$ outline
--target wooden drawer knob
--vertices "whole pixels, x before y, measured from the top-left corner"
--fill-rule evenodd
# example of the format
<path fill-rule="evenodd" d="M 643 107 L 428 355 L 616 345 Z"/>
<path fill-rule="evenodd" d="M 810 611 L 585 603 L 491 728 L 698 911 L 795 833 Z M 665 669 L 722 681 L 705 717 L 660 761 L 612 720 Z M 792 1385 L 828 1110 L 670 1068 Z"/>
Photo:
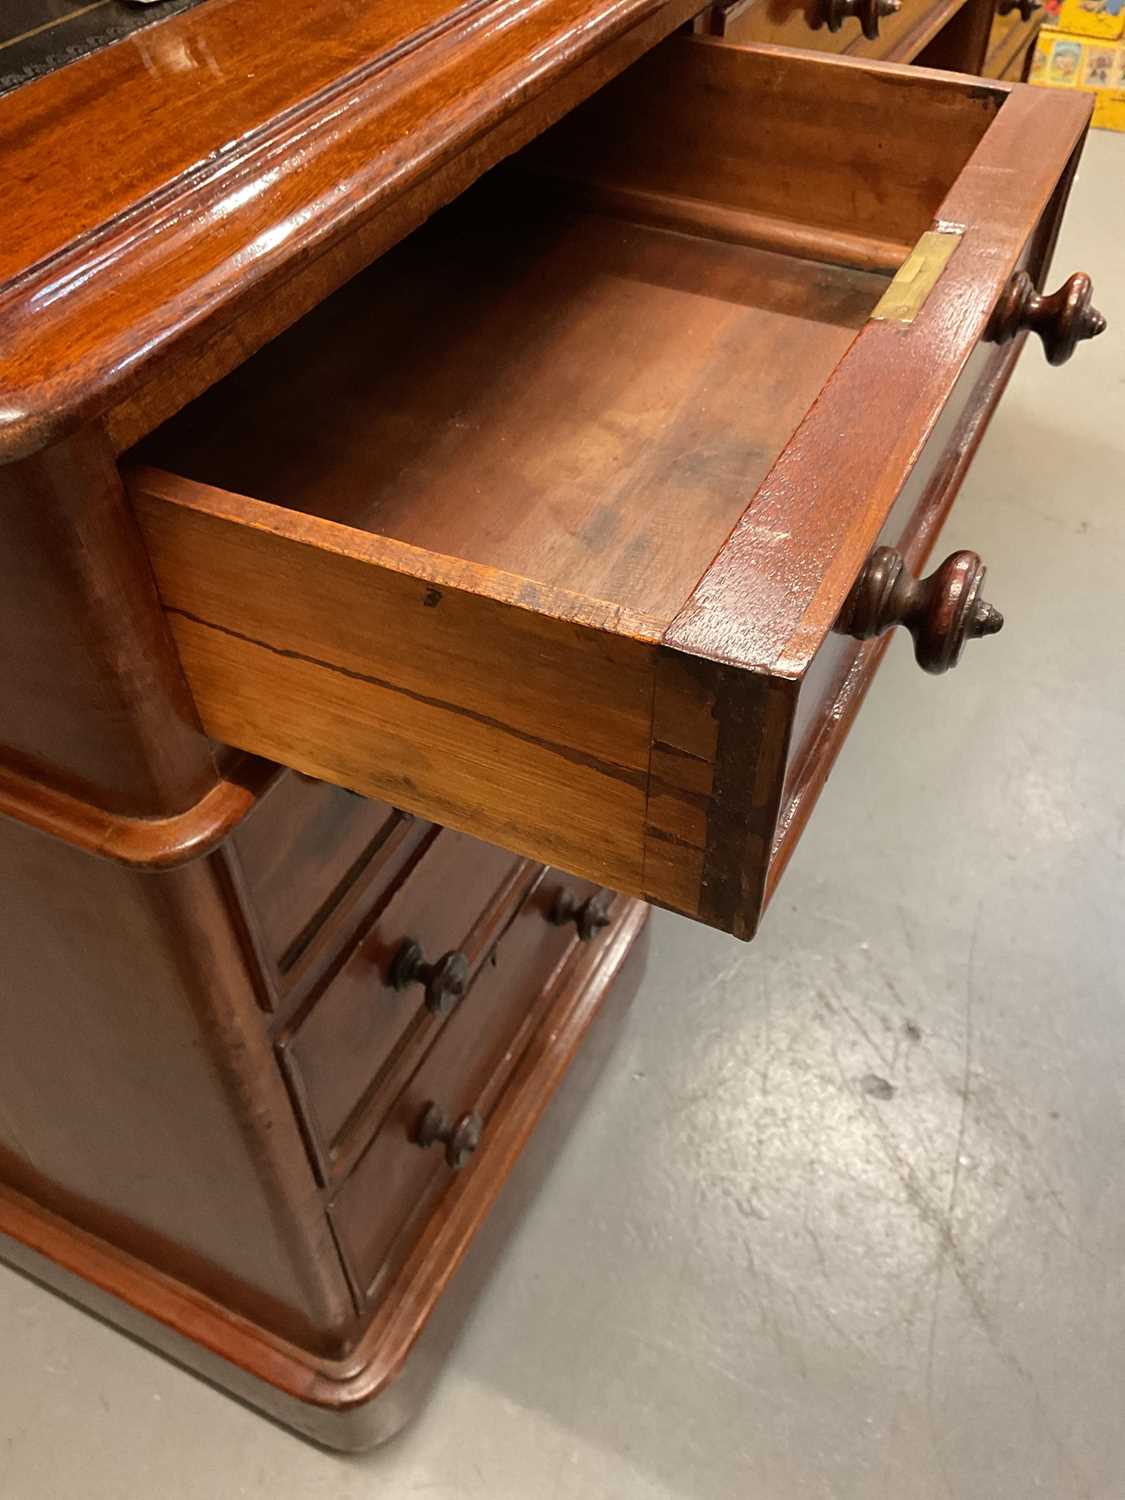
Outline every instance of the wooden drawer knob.
<path fill-rule="evenodd" d="M 464 994 L 468 984 L 469 964 L 463 953 L 456 951 L 449 952 L 433 963 L 426 962 L 419 944 L 408 938 L 399 948 L 390 966 L 389 981 L 394 989 L 400 991 L 415 983 L 424 984 L 426 1005 L 434 1014 L 445 1015 L 454 1007 Z"/>
<path fill-rule="evenodd" d="M 835 628 L 840 632 L 861 640 L 875 638 L 893 626 L 904 625 L 913 636 L 916 661 L 928 672 L 939 674 L 956 665 L 966 640 L 994 634 L 1003 627 L 1003 615 L 979 596 L 986 572 L 979 556 L 971 551 L 959 551 L 949 555 L 931 575 L 917 580 L 906 567 L 901 555 L 891 547 L 880 547 L 873 552 L 849 594 Z"/>
<path fill-rule="evenodd" d="M 997 305 L 988 336 L 997 343 L 1005 343 L 1025 330 L 1037 333 L 1041 339 L 1050 365 L 1062 365 L 1071 357 L 1079 341 L 1096 337 L 1106 329 L 1106 318 L 1091 304 L 1092 284 L 1086 273 L 1075 273 L 1052 295 L 1039 294 L 1026 270 L 1013 275 Z"/>
<path fill-rule="evenodd" d="M 479 1146 L 483 1128 L 481 1117 L 474 1113 L 466 1113 L 451 1124 L 437 1103 L 429 1102 L 426 1107 L 415 1133 L 415 1143 L 424 1149 L 439 1143 L 445 1145 L 445 1160 L 453 1171 L 462 1168 Z"/>
<path fill-rule="evenodd" d="M 607 891 L 598 891 L 581 902 L 573 891 L 564 887 L 557 894 L 548 913 L 549 920 L 555 924 L 561 926 L 574 921 L 580 941 L 590 941 L 596 933 L 610 924 L 610 908 L 613 895 Z"/>
<path fill-rule="evenodd" d="M 860 20 L 863 34 L 868 40 L 875 41 L 879 35 L 880 20 L 891 15 L 898 13 L 901 7 L 901 0 L 822 0 L 822 17 L 829 31 L 835 33 L 840 29 L 845 19 L 855 16 Z"/>

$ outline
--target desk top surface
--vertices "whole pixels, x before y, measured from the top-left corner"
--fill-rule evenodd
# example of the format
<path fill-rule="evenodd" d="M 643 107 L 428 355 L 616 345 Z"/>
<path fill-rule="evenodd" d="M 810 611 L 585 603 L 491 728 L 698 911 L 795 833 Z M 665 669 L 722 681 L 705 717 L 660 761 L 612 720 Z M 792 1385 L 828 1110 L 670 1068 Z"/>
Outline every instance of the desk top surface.
<path fill-rule="evenodd" d="M 161 19 L 0 96 L 0 153 L 15 191 L 0 200 L 0 316 L 7 330 L 0 368 L 0 463 L 29 455 L 103 412 L 169 359 L 190 352 L 190 343 L 293 269 L 320 256 L 499 126 L 620 39 L 635 50 L 604 66 L 605 77 L 687 19 L 698 0 L 284 0 L 171 0 L 139 9 L 138 25 L 159 9 Z M 66 0 L 17 0 L 25 22 Z M 479 169 L 470 159 L 461 175 L 467 183 Z M 111 0 L 119 21 L 133 8 Z"/>
<path fill-rule="evenodd" d="M 181 11 L 200 4 L 203 0 L 160 0 L 153 4 L 141 4 L 134 0 L 6 0 L 0 8 L 0 95 L 16 88 Z"/>

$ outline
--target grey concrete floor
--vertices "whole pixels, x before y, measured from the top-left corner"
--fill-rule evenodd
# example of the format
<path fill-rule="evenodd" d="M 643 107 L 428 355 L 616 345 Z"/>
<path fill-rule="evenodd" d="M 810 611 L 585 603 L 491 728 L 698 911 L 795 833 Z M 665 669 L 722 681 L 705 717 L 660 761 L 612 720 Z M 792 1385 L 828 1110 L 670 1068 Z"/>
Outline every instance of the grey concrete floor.
<path fill-rule="evenodd" d="M 1091 137 L 1055 269 L 1090 269 L 1112 329 L 1059 372 L 1028 348 L 942 542 L 981 550 L 1008 627 L 945 679 L 926 679 L 900 640 L 886 662 L 759 939 L 748 948 L 663 914 L 654 916 L 646 979 L 599 1081 L 493 1277 L 422 1417 L 389 1447 L 357 1460 L 317 1451 L 16 1276 L 0 1269 L 0 1495 L 6 1500 L 286 1496 L 672 1500 L 903 1500 L 1018 1500 L 1125 1496 L 1125 921 L 1125 588 L 1125 135 Z"/>

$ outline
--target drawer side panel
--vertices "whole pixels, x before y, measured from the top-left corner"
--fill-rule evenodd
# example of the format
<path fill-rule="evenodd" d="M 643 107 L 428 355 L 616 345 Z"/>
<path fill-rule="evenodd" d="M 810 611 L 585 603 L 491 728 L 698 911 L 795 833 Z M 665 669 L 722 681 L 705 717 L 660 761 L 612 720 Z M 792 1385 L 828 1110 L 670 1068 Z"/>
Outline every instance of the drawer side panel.
<path fill-rule="evenodd" d="M 633 634 L 648 627 L 596 602 L 554 596 L 528 583 L 197 486 L 144 472 L 133 491 L 169 621 L 205 729 L 213 736 L 525 855 L 552 862 L 626 893 L 639 894 L 652 701 L 652 643 Z M 205 507 L 211 502 L 245 512 L 243 521 Z"/>

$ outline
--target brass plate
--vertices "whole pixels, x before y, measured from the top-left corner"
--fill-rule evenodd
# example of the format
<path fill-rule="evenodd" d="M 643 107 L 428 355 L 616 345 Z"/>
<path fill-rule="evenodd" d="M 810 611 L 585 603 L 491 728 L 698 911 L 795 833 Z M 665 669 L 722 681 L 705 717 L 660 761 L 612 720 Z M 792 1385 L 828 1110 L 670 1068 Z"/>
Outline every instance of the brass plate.
<path fill-rule="evenodd" d="M 913 323 L 961 239 L 964 231 L 953 227 L 928 231 L 923 234 L 892 280 L 871 315 L 872 319 L 908 324 Z"/>

